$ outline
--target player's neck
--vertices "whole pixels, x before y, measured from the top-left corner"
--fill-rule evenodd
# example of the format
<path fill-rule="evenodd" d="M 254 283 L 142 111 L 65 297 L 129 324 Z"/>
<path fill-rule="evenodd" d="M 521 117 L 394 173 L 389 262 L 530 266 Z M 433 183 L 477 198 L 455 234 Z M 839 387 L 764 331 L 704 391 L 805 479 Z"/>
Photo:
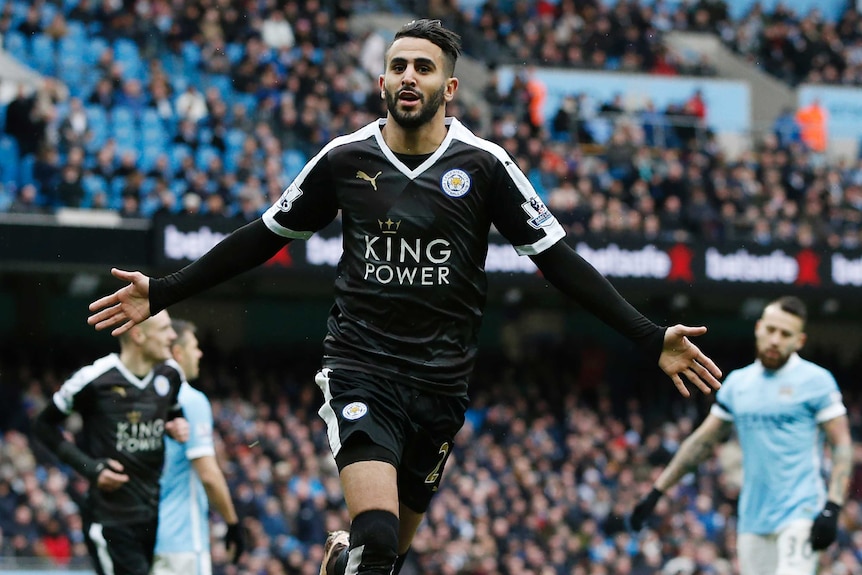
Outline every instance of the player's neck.
<path fill-rule="evenodd" d="M 137 377 L 142 378 L 149 374 L 155 365 L 155 362 L 144 357 L 142 355 L 130 350 L 123 350 L 120 354 L 120 360 L 126 368 L 126 369 Z"/>
<path fill-rule="evenodd" d="M 429 122 L 417 129 L 406 129 L 402 127 L 390 117 L 382 129 L 383 138 L 389 148 L 395 153 L 412 155 L 429 154 L 437 150 L 446 137 L 448 131 L 445 121 L 445 116 L 442 111 Z"/>

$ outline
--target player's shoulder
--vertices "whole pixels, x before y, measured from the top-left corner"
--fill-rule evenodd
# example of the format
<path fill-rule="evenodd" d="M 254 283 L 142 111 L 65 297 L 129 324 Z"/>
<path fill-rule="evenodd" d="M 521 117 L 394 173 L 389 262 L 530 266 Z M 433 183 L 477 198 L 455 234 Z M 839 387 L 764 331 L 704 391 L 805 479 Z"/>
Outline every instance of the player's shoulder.
<path fill-rule="evenodd" d="M 202 408 L 210 409 L 210 402 L 205 393 L 195 388 L 187 382 L 185 382 L 180 386 L 179 397 L 180 403 L 184 409 L 189 408 L 201 409 Z"/>
<path fill-rule="evenodd" d="M 167 359 L 162 363 L 157 365 L 154 369 L 156 375 L 163 375 L 172 378 L 177 378 L 181 381 L 185 381 L 186 379 L 185 375 L 180 365 L 174 359 Z"/>
<path fill-rule="evenodd" d="M 322 148 L 316 157 L 330 156 L 342 153 L 353 153 L 357 147 L 363 148 L 367 148 L 366 152 L 371 152 L 377 149 L 375 141 L 379 130 L 378 124 L 379 120 L 374 121 L 351 133 L 338 136 L 334 138 Z"/>
<path fill-rule="evenodd" d="M 806 380 L 811 380 L 829 385 L 835 384 L 835 378 L 831 371 L 824 367 L 809 360 L 799 357 L 795 367 L 800 373 L 804 375 Z"/>
<path fill-rule="evenodd" d="M 121 365 L 118 354 L 113 353 L 96 360 L 91 364 L 82 367 L 72 374 L 66 382 L 66 385 L 72 385 L 78 387 L 83 387 L 98 380 L 107 373 L 118 368 Z"/>
<path fill-rule="evenodd" d="M 485 154 L 498 160 L 506 166 L 506 162 L 513 162 L 512 158 L 506 150 L 498 144 L 489 140 L 476 135 L 457 119 L 452 118 L 449 128 L 452 139 L 471 147 L 474 151 Z"/>
<path fill-rule="evenodd" d="M 757 361 L 735 369 L 729 372 L 722 383 L 722 389 L 727 386 L 735 386 L 758 377 L 762 374 L 762 367 Z"/>

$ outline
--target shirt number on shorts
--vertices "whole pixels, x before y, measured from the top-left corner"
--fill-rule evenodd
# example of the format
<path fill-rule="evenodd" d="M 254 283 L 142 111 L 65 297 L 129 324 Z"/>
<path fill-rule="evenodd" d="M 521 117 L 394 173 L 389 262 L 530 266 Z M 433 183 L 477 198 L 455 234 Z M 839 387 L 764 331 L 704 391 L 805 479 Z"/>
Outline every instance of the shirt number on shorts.
<path fill-rule="evenodd" d="M 432 472 L 426 477 L 425 482 L 427 484 L 435 484 L 438 480 L 440 476 L 440 470 L 450 450 L 450 442 L 444 442 L 437 453 L 440 454 L 440 458 Z"/>

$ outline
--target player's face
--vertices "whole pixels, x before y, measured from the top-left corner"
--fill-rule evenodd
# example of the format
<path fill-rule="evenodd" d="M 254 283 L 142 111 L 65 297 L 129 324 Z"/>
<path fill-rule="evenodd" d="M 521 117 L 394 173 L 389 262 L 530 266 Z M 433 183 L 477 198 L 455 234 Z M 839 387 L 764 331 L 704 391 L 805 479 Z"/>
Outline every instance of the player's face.
<path fill-rule="evenodd" d="M 770 305 L 765 309 L 761 319 L 756 323 L 755 333 L 758 358 L 765 367 L 772 370 L 778 369 L 784 365 L 792 354 L 800 349 L 805 344 L 804 321 L 799 317 L 784 311 L 777 305 Z"/>
<path fill-rule="evenodd" d="M 181 343 L 174 344 L 172 349 L 174 358 L 181 367 L 186 376 L 187 380 L 191 381 L 197 378 L 199 374 L 199 364 L 203 354 L 196 336 L 192 333 L 187 333 Z"/>
<path fill-rule="evenodd" d="M 447 75 L 443 51 L 429 40 L 408 37 L 398 39 L 389 49 L 385 74 L 380 77 L 379 81 L 382 94 L 385 99 L 390 118 L 404 129 L 417 129 L 430 122 L 438 113 L 442 113 L 444 104 L 453 98 L 458 80 Z"/>
<path fill-rule="evenodd" d="M 171 350 L 171 345 L 177 336 L 171 325 L 171 321 L 167 311 L 163 311 L 143 322 L 140 326 L 144 334 L 142 345 L 143 354 L 150 360 L 156 362 L 164 361 L 172 357 Z"/>

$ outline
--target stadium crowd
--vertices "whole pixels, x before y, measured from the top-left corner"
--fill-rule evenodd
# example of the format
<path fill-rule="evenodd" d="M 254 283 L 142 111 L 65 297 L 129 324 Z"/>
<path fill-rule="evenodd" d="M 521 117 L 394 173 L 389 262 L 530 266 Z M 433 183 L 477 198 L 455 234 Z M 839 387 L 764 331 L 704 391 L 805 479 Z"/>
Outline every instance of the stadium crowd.
<path fill-rule="evenodd" d="M 350 32 L 351 3 L 305 2 L 251 3 L 242 17 L 233 5 L 209 0 L 167 3 L 130 2 L 123 10 L 87 0 L 63 3 L 7 1 L 0 11 L 0 27 L 5 48 L 49 78 L 35 93 L 22 90 L 5 108 L 5 136 L 0 137 L 0 212 L 45 212 L 62 206 L 112 209 L 127 217 L 152 217 L 161 213 L 222 215 L 243 224 L 259 215 L 280 193 L 309 157 L 331 136 L 353 130 L 383 113 L 374 87 L 386 40 L 374 30 L 358 36 Z M 623 94 L 606 102 L 592 102 L 585 92 L 568 96 L 551 118 L 537 117 L 529 78 L 524 73 L 504 92 L 493 80 L 481 95 L 490 112 L 455 102 L 449 110 L 472 129 L 501 143 L 517 160 L 534 185 L 573 235 L 593 234 L 613 238 L 740 240 L 765 245 L 795 244 L 850 248 L 861 245 L 862 162 L 829 163 L 803 139 L 793 113 L 782 115 L 751 151 L 730 160 L 704 123 L 708 103 L 696 92 L 661 110 L 650 104 L 630 110 Z M 663 45 L 655 31 L 700 26 L 701 4 L 670 14 L 663 5 L 619 3 L 611 10 L 600 3 L 578 5 L 566 0 L 555 7 L 547 3 L 512 3 L 513 10 L 527 9 L 529 14 L 507 13 L 489 3 L 474 15 L 476 23 L 447 4 L 429 3 L 428 11 L 489 31 L 487 40 L 530 50 L 514 57 L 548 65 L 555 60 L 544 47 L 551 31 L 576 45 L 590 29 L 631 30 L 644 34 L 601 49 L 593 43 L 588 60 L 625 60 L 630 46 L 649 46 L 635 68 L 658 73 L 653 62 Z M 468 52 L 483 58 L 474 33 L 464 32 Z M 528 26 L 514 28 L 510 23 L 528 15 Z"/>
<path fill-rule="evenodd" d="M 639 534 L 628 532 L 623 518 L 706 411 L 709 398 L 681 400 L 648 365 L 614 362 L 606 346 L 573 338 L 553 341 L 525 337 L 483 357 L 474 377 L 468 421 L 456 442 L 443 484 L 416 539 L 404 574 L 426 573 L 472 575 L 731 574 L 735 563 L 735 504 L 739 486 L 739 453 L 732 441 L 661 502 L 649 527 Z M 312 382 L 316 353 L 296 353 L 296 364 L 287 371 L 263 351 L 224 353 L 208 352 L 199 382 L 213 400 L 218 453 L 249 539 L 249 552 L 238 567 L 239 572 L 272 575 L 316 574 L 326 530 L 345 527 L 347 519 L 324 425 L 316 413 L 321 395 Z M 74 364 L 70 353 L 68 366 L 49 355 L 38 365 L 22 355 L 4 357 L 3 433 L 0 445 L 0 551 L 3 557 L 45 557 L 62 566 L 87 565 L 79 507 L 86 482 L 48 456 L 46 451 L 28 438 L 29 417 L 38 412 Z M 842 511 L 839 544 L 823 554 L 823 575 L 862 574 L 862 509 L 853 497 Z M 843 387 L 856 441 L 862 433 L 862 397 Z M 218 535 L 224 524 L 215 516 L 213 554 L 217 573 L 233 574 Z M 723 365 L 734 365 L 751 354 L 745 343 L 716 350 Z M 853 366 L 836 372 L 839 382 L 852 381 Z M 862 469 L 857 469 L 851 493 L 862 489 Z"/>

